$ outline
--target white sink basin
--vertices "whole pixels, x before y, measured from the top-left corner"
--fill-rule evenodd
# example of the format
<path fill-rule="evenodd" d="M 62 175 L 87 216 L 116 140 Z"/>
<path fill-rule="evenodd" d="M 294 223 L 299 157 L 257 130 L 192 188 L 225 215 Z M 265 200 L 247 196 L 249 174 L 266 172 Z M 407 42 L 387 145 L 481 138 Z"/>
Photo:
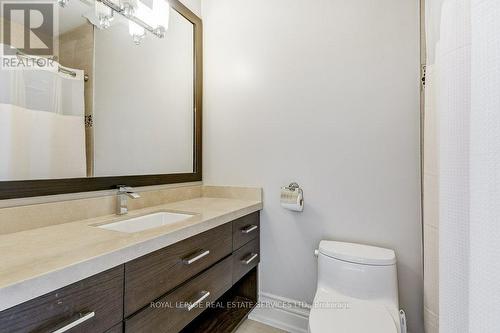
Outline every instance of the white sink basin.
<path fill-rule="evenodd" d="M 116 231 L 128 233 L 133 233 L 164 226 L 185 220 L 195 215 L 178 213 L 164 212 L 159 212 L 125 220 L 111 223 L 103 225 L 97 226 L 99 228 Z"/>

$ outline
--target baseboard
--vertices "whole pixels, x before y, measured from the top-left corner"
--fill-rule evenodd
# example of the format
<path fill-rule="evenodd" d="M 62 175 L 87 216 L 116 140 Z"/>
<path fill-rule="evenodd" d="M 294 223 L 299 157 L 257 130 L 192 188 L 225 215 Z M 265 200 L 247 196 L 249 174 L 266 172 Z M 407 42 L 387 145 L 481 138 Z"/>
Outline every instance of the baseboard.
<path fill-rule="evenodd" d="M 308 333 L 308 322 L 311 305 L 298 301 L 278 296 L 269 293 L 259 292 L 259 303 L 250 313 L 248 317 L 249 319 L 292 333 Z M 409 330 L 407 333 L 411 333 Z"/>
<path fill-rule="evenodd" d="M 310 307 L 310 305 L 295 300 L 289 299 L 271 294 L 261 292 L 259 295 L 259 304 L 249 315 L 249 319 L 293 333 L 308 333 L 308 322 Z"/>

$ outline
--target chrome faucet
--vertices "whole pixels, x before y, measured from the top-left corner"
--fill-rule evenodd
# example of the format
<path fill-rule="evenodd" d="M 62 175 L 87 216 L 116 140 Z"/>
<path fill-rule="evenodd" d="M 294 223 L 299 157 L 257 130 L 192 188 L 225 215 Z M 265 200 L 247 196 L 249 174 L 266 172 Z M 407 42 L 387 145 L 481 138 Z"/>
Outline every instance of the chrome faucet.
<path fill-rule="evenodd" d="M 123 215 L 128 213 L 128 198 L 136 199 L 141 197 L 139 194 L 133 191 L 133 188 L 124 185 L 120 185 L 116 187 L 118 188 L 117 197 L 117 215 Z"/>

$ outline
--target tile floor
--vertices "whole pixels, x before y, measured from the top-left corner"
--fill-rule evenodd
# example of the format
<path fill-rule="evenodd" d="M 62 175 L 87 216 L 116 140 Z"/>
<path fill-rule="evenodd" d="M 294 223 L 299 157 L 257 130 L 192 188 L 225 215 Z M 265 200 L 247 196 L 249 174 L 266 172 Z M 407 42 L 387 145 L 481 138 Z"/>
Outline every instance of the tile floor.
<path fill-rule="evenodd" d="M 235 333 L 286 333 L 285 331 L 272 327 L 266 325 L 252 320 L 247 319 L 246 321 L 242 323 L 242 324 Z"/>

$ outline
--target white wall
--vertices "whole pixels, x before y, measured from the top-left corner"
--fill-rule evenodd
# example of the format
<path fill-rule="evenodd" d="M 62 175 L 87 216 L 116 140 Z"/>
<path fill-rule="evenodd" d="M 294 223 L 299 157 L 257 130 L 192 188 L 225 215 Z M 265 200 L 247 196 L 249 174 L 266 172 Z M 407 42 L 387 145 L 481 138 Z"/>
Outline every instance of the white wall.
<path fill-rule="evenodd" d="M 194 13 L 199 17 L 201 18 L 202 15 L 201 10 L 201 0 L 180 0 L 181 4 L 182 3 Z"/>
<path fill-rule="evenodd" d="M 422 271 L 419 172 L 419 94 L 418 77 L 419 59 L 418 0 L 272 0 L 203 0 L 205 69 L 204 122 L 204 181 L 208 184 L 248 185 L 264 187 L 265 206 L 262 216 L 262 239 L 261 291 L 297 300 L 311 302 L 315 291 L 316 262 L 313 252 L 321 238 L 360 242 L 395 248 L 398 256 L 401 306 L 407 311 L 411 333 L 422 333 Z M 296 180 L 305 190 L 306 208 L 302 214 L 285 211 L 279 207 L 279 187 Z"/>

